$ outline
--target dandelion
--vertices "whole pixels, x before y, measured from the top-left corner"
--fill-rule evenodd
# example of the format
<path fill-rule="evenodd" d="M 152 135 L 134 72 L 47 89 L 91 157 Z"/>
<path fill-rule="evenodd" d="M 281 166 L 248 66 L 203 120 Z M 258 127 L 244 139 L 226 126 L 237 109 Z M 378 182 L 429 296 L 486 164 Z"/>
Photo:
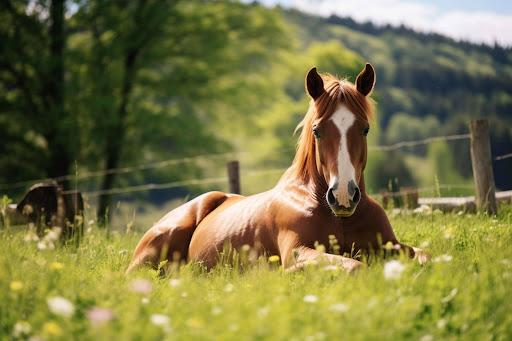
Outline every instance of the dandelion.
<path fill-rule="evenodd" d="M 50 264 L 50 268 L 53 270 L 62 270 L 64 268 L 64 264 L 63 264 L 59 262 L 53 262 Z"/>
<path fill-rule="evenodd" d="M 44 323 L 43 328 L 43 332 L 46 334 L 53 336 L 57 336 L 62 334 L 62 330 L 57 323 L 56 323 L 52 321 Z"/>
<path fill-rule="evenodd" d="M 438 257 L 434 258 L 434 262 L 450 262 L 453 258 L 452 256 L 447 254 L 444 254 Z"/>
<path fill-rule="evenodd" d="M 90 226 L 94 224 L 94 220 L 89 220 L 88 225 Z"/>
<path fill-rule="evenodd" d="M 345 304 L 340 302 L 341 303 L 338 303 L 334 304 L 329 307 L 329 310 L 333 312 L 344 312 L 348 311 L 349 307 Z"/>
<path fill-rule="evenodd" d="M 19 321 L 14 325 L 12 335 L 15 338 L 21 338 L 31 333 L 31 326 L 28 322 L 24 321 Z"/>
<path fill-rule="evenodd" d="M 47 298 L 47 303 L 50 311 L 55 314 L 64 317 L 68 318 L 72 316 L 74 312 L 75 308 L 73 304 L 68 300 L 62 297 L 58 296 L 50 298 Z"/>
<path fill-rule="evenodd" d="M 49 241 L 56 241 L 58 240 L 61 233 L 61 229 L 57 227 L 48 232 L 44 238 Z"/>
<path fill-rule="evenodd" d="M 306 295 L 305 297 L 304 295 L 303 301 L 309 303 L 316 303 L 318 301 L 318 297 L 314 295 Z"/>
<path fill-rule="evenodd" d="M 385 245 L 385 249 L 388 250 L 393 250 L 394 248 L 394 244 L 390 241 L 388 241 Z"/>
<path fill-rule="evenodd" d="M 135 279 L 130 283 L 129 288 L 132 292 L 142 294 L 147 294 L 151 292 L 152 290 L 152 282 L 146 279 Z"/>
<path fill-rule="evenodd" d="M 30 242 L 35 241 L 33 242 L 39 241 L 39 237 L 35 233 L 31 231 L 25 235 L 24 240 L 26 242 Z"/>
<path fill-rule="evenodd" d="M 307 259 L 305 262 L 306 265 L 317 265 L 318 263 L 319 262 L 313 259 Z"/>
<path fill-rule="evenodd" d="M 387 279 L 396 279 L 400 278 L 402 273 L 405 269 L 405 265 L 403 265 L 400 261 L 396 260 L 393 260 L 386 263 L 385 263 L 383 271 L 384 271 L 384 277 Z"/>
<path fill-rule="evenodd" d="M 47 249 L 47 246 L 45 242 L 40 242 L 37 244 L 37 248 L 40 250 L 43 250 Z"/>
<path fill-rule="evenodd" d="M 269 257 L 268 256 L 268 261 L 272 263 L 275 263 L 280 261 L 280 257 L 277 255 L 273 255 Z"/>
<path fill-rule="evenodd" d="M 144 296 L 141 300 L 141 303 L 144 304 L 148 304 L 150 302 L 149 298 L 145 297 Z"/>
<path fill-rule="evenodd" d="M 90 307 L 87 311 L 87 317 L 90 323 L 95 326 L 99 325 L 103 323 L 108 322 L 116 318 L 116 314 L 115 313 L 112 309 L 99 307 Z"/>
<path fill-rule="evenodd" d="M 13 281 L 10 283 L 10 287 L 11 291 L 18 291 L 22 289 L 24 285 L 23 284 L 22 282 L 18 281 Z"/>

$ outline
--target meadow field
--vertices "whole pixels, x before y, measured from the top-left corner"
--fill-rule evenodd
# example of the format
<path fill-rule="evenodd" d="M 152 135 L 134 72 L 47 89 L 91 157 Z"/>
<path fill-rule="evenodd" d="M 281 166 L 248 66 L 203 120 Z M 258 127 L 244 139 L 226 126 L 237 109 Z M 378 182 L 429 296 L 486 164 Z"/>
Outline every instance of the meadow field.
<path fill-rule="evenodd" d="M 489 217 L 483 214 L 444 213 L 427 210 L 420 212 L 388 212 L 399 240 L 410 245 L 420 246 L 432 254 L 432 262 L 423 266 L 402 256 L 373 261 L 368 269 L 349 275 L 335 267 L 319 263 L 297 273 L 285 273 L 279 263 L 261 259 L 257 263 L 235 266 L 225 263 L 207 273 L 196 265 L 188 265 L 164 277 L 149 269 L 143 269 L 128 276 L 123 275 L 142 232 L 133 231 L 129 233 L 99 229 L 94 221 L 88 222 L 83 242 L 77 247 L 60 245 L 53 242 L 51 233 L 38 241 L 26 226 L 7 226 L 0 230 L 0 340 L 30 339 L 35 340 L 335 340 L 512 340 L 512 206 L 502 206 L 498 216 Z"/>

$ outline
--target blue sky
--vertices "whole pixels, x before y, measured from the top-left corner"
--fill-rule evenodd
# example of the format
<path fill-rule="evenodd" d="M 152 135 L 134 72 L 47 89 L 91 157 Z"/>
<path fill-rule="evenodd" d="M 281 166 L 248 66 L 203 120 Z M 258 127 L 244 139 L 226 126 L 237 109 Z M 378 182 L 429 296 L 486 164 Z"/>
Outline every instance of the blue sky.
<path fill-rule="evenodd" d="M 492 45 L 495 41 L 505 46 L 512 46 L 512 0 L 507 1 L 487 0 L 482 1 L 468 0 L 433 0 L 429 1 L 423 0 L 374 0 L 370 1 L 350 0 L 260 0 L 261 4 L 274 5 L 278 3 L 286 7 L 294 7 L 310 13 L 327 16 L 333 13 L 342 16 L 349 16 L 358 21 L 372 21 L 378 24 L 389 24 L 397 25 L 404 24 L 417 30 L 428 32 L 437 32 L 457 39 L 461 39 L 479 43 L 484 42 Z"/>

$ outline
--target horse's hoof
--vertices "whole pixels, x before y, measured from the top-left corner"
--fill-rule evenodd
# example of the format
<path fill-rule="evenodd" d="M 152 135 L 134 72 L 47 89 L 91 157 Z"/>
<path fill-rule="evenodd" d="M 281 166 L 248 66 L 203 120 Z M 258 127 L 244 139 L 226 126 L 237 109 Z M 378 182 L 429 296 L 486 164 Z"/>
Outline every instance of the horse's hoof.
<path fill-rule="evenodd" d="M 420 265 L 422 265 L 430 261 L 431 261 L 431 256 L 429 253 L 422 250 L 419 250 L 415 252 L 415 256 L 414 259 L 417 259 Z"/>

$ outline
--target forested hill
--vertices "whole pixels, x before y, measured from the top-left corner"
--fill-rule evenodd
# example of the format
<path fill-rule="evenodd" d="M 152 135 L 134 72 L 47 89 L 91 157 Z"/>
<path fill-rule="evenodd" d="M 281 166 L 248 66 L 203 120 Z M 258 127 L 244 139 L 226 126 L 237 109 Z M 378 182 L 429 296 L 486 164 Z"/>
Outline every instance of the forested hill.
<path fill-rule="evenodd" d="M 512 49 L 498 46 L 478 45 L 467 42 L 458 42 L 442 35 L 420 33 L 405 27 L 377 26 L 371 23 L 358 23 L 351 19 L 334 16 L 327 18 L 313 16 L 294 10 L 284 12 L 288 22 L 298 23 L 299 37 L 304 47 L 316 41 L 339 41 L 375 66 L 377 73 L 376 96 L 378 103 L 379 122 L 383 132 L 380 136 L 380 143 L 393 143 L 397 141 L 449 134 L 467 133 L 467 123 L 471 118 L 489 117 L 492 139 L 492 149 L 494 156 L 512 152 Z M 465 178 L 472 175 L 467 145 L 450 144 L 457 169 Z M 509 160 L 503 162 L 495 169 L 496 183 L 503 188 L 512 186 L 507 171 L 511 165 Z"/>

